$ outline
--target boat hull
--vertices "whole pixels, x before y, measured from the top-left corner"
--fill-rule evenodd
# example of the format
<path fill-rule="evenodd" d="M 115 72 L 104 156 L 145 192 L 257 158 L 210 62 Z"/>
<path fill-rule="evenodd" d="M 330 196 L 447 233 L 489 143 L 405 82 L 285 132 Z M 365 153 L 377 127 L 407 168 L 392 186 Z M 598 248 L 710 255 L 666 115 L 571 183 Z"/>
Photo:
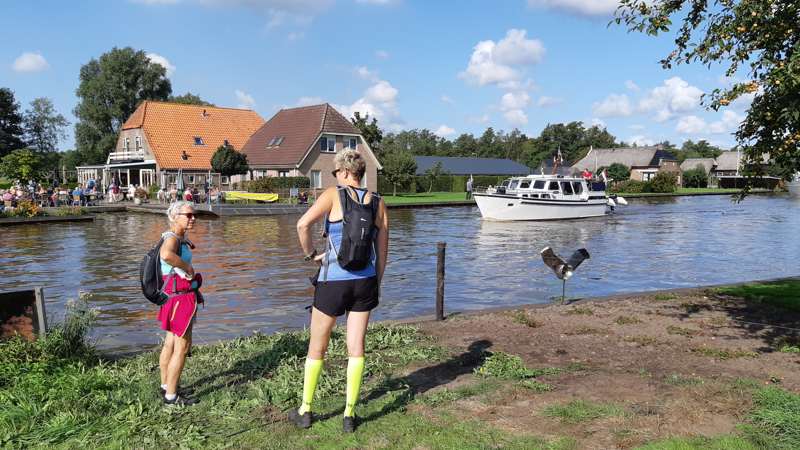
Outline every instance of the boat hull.
<path fill-rule="evenodd" d="M 603 216 L 608 211 L 607 199 L 575 200 L 554 200 L 521 198 L 514 196 L 491 194 L 481 194 L 475 193 L 474 197 L 477 205 L 484 219 L 502 221 L 523 221 L 546 220 L 576 219 Z"/>
<path fill-rule="evenodd" d="M 792 196 L 800 197 L 800 173 L 797 173 L 791 182 L 787 183 L 787 188 L 789 192 Z"/>

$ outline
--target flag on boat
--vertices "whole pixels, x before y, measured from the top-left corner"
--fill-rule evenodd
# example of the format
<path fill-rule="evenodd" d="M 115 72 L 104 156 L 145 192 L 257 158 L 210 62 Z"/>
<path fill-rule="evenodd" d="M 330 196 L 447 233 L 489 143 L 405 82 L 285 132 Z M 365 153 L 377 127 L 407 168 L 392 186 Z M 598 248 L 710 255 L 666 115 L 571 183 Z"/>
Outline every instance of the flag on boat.
<path fill-rule="evenodd" d="M 601 176 L 604 183 L 607 183 L 608 181 L 607 176 L 607 172 L 605 168 L 604 167 L 601 173 Z"/>

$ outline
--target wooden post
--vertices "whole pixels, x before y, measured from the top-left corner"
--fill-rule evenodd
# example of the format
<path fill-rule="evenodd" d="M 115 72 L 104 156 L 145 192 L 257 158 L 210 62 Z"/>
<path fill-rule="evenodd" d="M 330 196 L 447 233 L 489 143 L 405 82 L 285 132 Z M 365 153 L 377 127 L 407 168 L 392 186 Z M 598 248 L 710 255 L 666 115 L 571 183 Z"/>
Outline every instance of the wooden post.
<path fill-rule="evenodd" d="M 440 321 L 444 319 L 444 290 L 445 268 L 445 258 L 446 242 L 437 242 L 437 278 L 436 301 L 436 320 Z"/>

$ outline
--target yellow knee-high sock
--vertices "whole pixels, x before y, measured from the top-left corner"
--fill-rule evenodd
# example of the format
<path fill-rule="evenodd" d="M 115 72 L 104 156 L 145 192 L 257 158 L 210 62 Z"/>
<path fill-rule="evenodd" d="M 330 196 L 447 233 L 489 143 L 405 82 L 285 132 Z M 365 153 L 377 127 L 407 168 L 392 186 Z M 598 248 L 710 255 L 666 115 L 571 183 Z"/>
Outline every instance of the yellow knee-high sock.
<path fill-rule="evenodd" d="M 311 406 L 318 381 L 320 375 L 322 370 L 323 363 L 323 359 L 317 360 L 307 358 L 305 363 L 304 374 L 304 382 L 302 404 L 298 411 L 301 415 L 311 411 Z"/>
<path fill-rule="evenodd" d="M 365 364 L 363 355 L 360 357 L 349 357 L 348 361 L 347 372 L 346 401 L 346 406 L 344 412 L 345 417 L 354 417 L 354 408 L 359 396 L 360 388 Z"/>

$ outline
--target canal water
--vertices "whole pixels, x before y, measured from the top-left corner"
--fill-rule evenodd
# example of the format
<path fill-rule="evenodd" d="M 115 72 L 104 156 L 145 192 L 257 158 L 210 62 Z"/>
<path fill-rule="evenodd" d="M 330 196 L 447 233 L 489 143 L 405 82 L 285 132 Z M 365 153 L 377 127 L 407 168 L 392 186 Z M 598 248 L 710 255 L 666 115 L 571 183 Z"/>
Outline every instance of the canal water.
<path fill-rule="evenodd" d="M 391 246 L 380 306 L 375 314 L 378 319 L 394 319 L 433 313 L 434 303 L 437 241 L 447 241 L 446 311 L 551 302 L 561 292 L 561 284 L 542 263 L 538 252 L 547 245 L 566 257 L 578 248 L 586 248 L 591 255 L 567 284 L 567 296 L 592 296 L 800 275 L 800 202 L 785 196 L 753 195 L 737 205 L 727 196 L 680 197 L 630 201 L 630 205 L 607 217 L 569 221 L 500 223 L 481 220 L 476 207 L 390 210 Z M 60 320 L 67 300 L 77 298 L 79 291 L 91 293 L 91 305 L 100 311 L 94 335 L 100 348 L 124 353 L 158 343 L 162 335 L 154 318 L 156 309 L 139 293 L 138 266 L 142 256 L 167 226 L 164 216 L 131 213 L 98 215 L 94 223 L 52 224 L 11 227 L 0 229 L 0 292 L 43 285 L 50 320 Z M 312 290 L 308 278 L 315 270 L 302 260 L 295 229 L 296 216 L 226 218 L 218 221 L 199 221 L 190 236 L 197 246 L 194 254 L 195 268 L 204 275 L 206 304 L 195 328 L 195 342 L 205 343 L 247 334 L 296 328 L 306 326 Z"/>

